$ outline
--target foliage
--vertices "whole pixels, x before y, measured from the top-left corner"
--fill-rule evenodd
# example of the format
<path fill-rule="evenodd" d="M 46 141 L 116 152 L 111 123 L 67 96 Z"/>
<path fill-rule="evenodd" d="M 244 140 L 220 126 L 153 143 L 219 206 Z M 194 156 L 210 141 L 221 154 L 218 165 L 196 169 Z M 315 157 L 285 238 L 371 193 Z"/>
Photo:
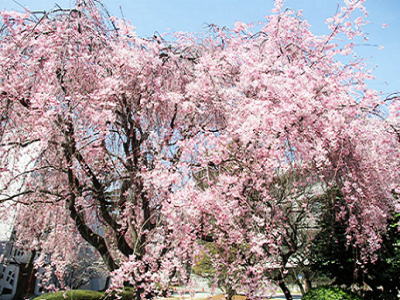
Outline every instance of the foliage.
<path fill-rule="evenodd" d="M 204 250 L 200 256 L 196 257 L 195 263 L 193 265 L 193 273 L 200 276 L 208 279 L 213 282 L 215 275 L 215 268 L 213 267 L 212 260 L 218 254 L 214 244 L 213 246 L 211 243 L 206 245 L 207 253 Z"/>
<path fill-rule="evenodd" d="M 336 287 L 317 287 L 319 288 L 314 288 L 309 290 L 302 298 L 304 300 L 362 300 L 357 295 Z"/>
<path fill-rule="evenodd" d="M 399 266 L 400 258 L 400 234 L 398 226 L 399 218 L 399 214 L 392 215 L 388 223 L 388 227 L 386 233 L 382 235 L 381 248 L 376 251 L 375 255 L 369 262 L 362 264 L 358 263 L 362 260 L 360 246 L 354 243 L 349 242 L 346 236 L 347 220 L 337 220 L 337 208 L 340 204 L 336 202 L 336 206 L 331 208 L 329 214 L 326 214 L 321 223 L 322 229 L 314 240 L 310 257 L 311 266 L 314 270 L 326 275 L 333 279 L 335 285 L 341 286 L 345 285 L 349 288 L 356 283 L 362 289 L 366 283 L 369 288 L 364 293 L 364 299 L 398 299 L 398 295 L 400 291 L 400 284 L 397 279 L 400 275 L 400 270 Z M 337 201 L 343 200 L 338 196 Z"/>
<path fill-rule="evenodd" d="M 225 292 L 230 300 L 236 293 L 236 289 L 240 288 L 240 277 L 242 272 L 240 269 L 233 272 L 228 269 L 226 264 L 221 264 L 219 257 L 225 257 L 224 262 L 228 262 L 230 264 L 234 264 L 238 253 L 248 251 L 248 247 L 245 245 L 238 245 L 238 248 L 233 249 L 219 248 L 213 243 L 201 243 L 202 248 L 200 256 L 196 257 L 193 266 L 193 273 L 207 279 L 211 285 L 217 283 L 219 288 Z"/>

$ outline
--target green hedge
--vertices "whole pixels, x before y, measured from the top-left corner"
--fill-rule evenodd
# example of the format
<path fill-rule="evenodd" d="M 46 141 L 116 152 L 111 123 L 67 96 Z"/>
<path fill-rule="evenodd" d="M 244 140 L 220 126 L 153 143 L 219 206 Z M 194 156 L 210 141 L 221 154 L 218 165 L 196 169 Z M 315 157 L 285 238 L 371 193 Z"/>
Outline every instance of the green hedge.
<path fill-rule="evenodd" d="M 40 299 L 52 300 L 98 300 L 104 297 L 104 293 L 92 291 L 90 290 L 73 290 L 69 291 L 61 291 L 54 293 L 52 293 L 44 294 L 33 299 L 36 300 L 42 300 Z"/>
<path fill-rule="evenodd" d="M 72 290 L 70 291 L 61 291 L 53 293 L 44 294 L 33 299 L 34 300 L 39 300 L 43 299 L 48 300 L 112 300 L 117 299 L 116 295 L 114 292 L 110 294 L 103 292 L 97 292 L 89 290 Z M 125 288 L 123 293 L 120 293 L 118 299 L 125 300 L 132 300 L 132 296 L 133 292 L 132 288 Z"/>
<path fill-rule="evenodd" d="M 362 299 L 353 293 L 344 290 L 339 288 L 331 287 L 316 287 L 318 288 L 310 289 L 302 298 L 302 300 L 360 300 Z"/>

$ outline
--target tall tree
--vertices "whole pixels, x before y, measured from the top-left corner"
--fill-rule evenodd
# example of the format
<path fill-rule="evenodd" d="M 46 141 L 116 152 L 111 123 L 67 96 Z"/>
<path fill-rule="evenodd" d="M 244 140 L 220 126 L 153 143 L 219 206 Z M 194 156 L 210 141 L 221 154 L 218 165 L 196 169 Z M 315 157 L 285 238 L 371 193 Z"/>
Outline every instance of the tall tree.
<path fill-rule="evenodd" d="M 223 122 L 210 104 L 186 92 L 194 77 L 195 62 L 202 49 L 168 45 L 158 36 L 148 40 L 137 38 L 129 24 L 108 16 L 97 2 L 85 1 L 72 10 L 56 9 L 47 13 L 28 13 L 4 12 L 0 51 L 1 97 L 1 178 L 4 185 L 0 196 L 5 215 L 12 205 L 18 206 L 18 215 L 15 225 L 20 243 L 28 249 L 40 251 L 41 255 L 36 264 L 42 267 L 49 259 L 56 268 L 55 274 L 64 274 L 65 261 L 73 261 L 80 251 L 80 246 L 88 244 L 95 248 L 113 274 L 113 285 L 132 284 L 138 297 L 150 297 L 167 292 L 170 279 L 184 273 L 181 264 L 185 262 L 185 253 L 179 253 L 179 246 L 171 236 L 170 221 L 164 216 L 163 205 L 168 199 L 168 194 L 176 190 L 182 177 L 179 165 L 182 153 L 179 143 L 186 140 L 196 144 L 203 131 L 218 130 Z"/>
<path fill-rule="evenodd" d="M 214 27 L 216 37 L 211 43 L 219 45 L 219 50 L 199 58 L 198 72 L 203 72 L 197 93 L 211 95 L 226 109 L 226 127 L 217 134 L 202 137 L 210 147 L 199 148 L 194 182 L 188 181 L 185 186 L 173 195 L 175 206 L 191 207 L 185 211 L 186 219 L 193 223 L 193 231 L 210 238 L 222 254 L 212 260 L 215 271 L 222 270 L 224 279 L 234 276 L 232 289 L 245 292 L 249 298 L 257 298 L 270 292 L 270 283 L 278 284 L 288 299 L 293 299 L 285 281 L 291 270 L 306 265 L 311 242 L 320 228 L 318 223 L 335 199 L 332 190 L 339 190 L 346 204 L 338 209 L 337 218 L 348 218 L 346 240 L 360 246 L 361 264 L 370 261 L 379 248 L 382 235 L 386 231 L 389 212 L 398 209 L 398 199 L 391 193 L 399 187 L 398 161 L 399 153 L 398 136 L 391 120 L 379 117 L 380 96 L 378 92 L 368 89 L 365 81 L 371 78 L 360 60 L 344 65 L 338 62 L 337 55 L 351 55 L 353 44 L 340 48 L 334 41 L 343 34 L 349 38 L 362 34 L 360 27 L 364 17 L 353 19 L 351 13 L 358 9 L 366 13 L 361 1 L 346 1 L 344 7 L 328 22 L 332 31 L 331 35 L 319 37 L 312 34 L 301 16 L 290 10 L 269 16 L 259 31 L 254 33 L 248 25 L 238 22 L 232 32 Z M 209 92 L 208 86 L 213 86 L 222 73 L 225 77 L 224 88 Z M 236 248 L 234 264 L 228 253 L 232 253 Z M 283 3 L 276 0 L 277 12 Z"/>

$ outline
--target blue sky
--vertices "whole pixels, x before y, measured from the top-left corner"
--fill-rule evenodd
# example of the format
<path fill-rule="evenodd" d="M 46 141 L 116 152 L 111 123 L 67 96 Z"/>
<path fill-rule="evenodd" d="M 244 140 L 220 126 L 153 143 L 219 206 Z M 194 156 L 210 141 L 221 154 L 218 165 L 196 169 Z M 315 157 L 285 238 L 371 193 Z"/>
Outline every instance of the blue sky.
<path fill-rule="evenodd" d="M 199 32 L 208 24 L 215 23 L 221 27 L 226 26 L 232 28 L 236 20 L 248 23 L 262 21 L 264 16 L 269 14 L 273 4 L 273 0 L 102 0 L 111 14 L 121 17 L 121 10 L 125 18 L 131 22 L 136 27 L 138 35 L 144 37 L 153 35 L 156 31 L 160 33 L 174 31 Z M 374 69 L 375 81 L 369 83 L 370 87 L 385 93 L 400 92 L 400 0 L 368 0 L 365 5 L 369 12 L 369 18 L 370 24 L 364 27 L 369 37 L 369 41 L 356 40 L 356 52 L 367 60 L 368 67 Z M 336 12 L 337 7 L 343 3 L 341 0 L 287 0 L 284 6 L 298 10 L 302 9 L 304 18 L 312 25 L 311 30 L 316 34 L 329 34 L 325 19 Z M 65 8 L 72 7 L 74 2 L 69 0 L 17 0 L 23 6 L 27 6 L 32 10 L 50 10 L 56 3 Z M 21 11 L 22 7 L 12 0 L 0 0 L 0 9 L 15 9 Z M 382 29 L 384 23 L 390 24 L 388 28 Z M 379 50 L 379 46 L 384 46 L 384 50 Z"/>

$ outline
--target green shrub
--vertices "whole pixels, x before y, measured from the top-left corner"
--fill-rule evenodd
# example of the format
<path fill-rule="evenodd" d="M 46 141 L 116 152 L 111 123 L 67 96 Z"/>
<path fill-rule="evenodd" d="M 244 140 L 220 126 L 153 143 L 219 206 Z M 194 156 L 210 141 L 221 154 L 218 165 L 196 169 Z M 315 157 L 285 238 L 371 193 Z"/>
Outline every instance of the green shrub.
<path fill-rule="evenodd" d="M 43 299 L 48 300 L 114 300 L 118 299 L 123 300 L 132 300 L 133 296 L 133 289 L 129 287 L 125 287 L 123 292 L 118 294 L 118 298 L 115 292 L 108 293 L 91 291 L 92 290 L 81 290 L 61 291 L 53 293 L 44 294 L 33 299 L 34 300 L 39 300 Z"/>
<path fill-rule="evenodd" d="M 89 290 L 73 290 L 69 291 L 61 291 L 54 293 L 52 293 L 44 294 L 33 299 L 35 300 L 39 300 L 43 299 L 50 300 L 97 300 L 101 299 L 105 295 L 102 293 Z"/>
<path fill-rule="evenodd" d="M 361 298 L 356 295 L 352 293 L 339 288 L 333 287 L 317 287 L 319 288 L 310 289 L 302 298 L 302 300 L 361 300 Z"/>

